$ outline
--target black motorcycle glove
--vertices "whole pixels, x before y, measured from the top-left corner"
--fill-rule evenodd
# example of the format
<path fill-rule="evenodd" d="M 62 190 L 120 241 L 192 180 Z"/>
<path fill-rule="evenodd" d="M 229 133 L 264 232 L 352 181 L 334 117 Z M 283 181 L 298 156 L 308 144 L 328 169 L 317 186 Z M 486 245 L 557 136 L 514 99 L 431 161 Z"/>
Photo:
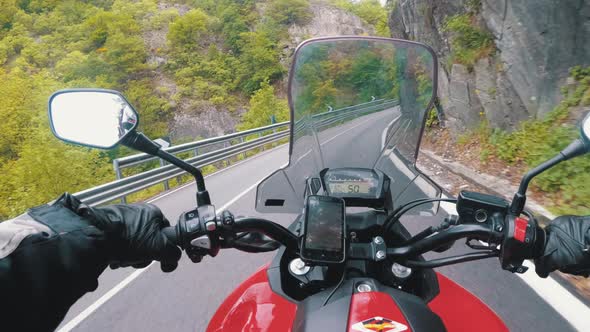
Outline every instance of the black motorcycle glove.
<path fill-rule="evenodd" d="M 550 272 L 557 270 L 570 274 L 586 276 L 590 275 L 590 216 L 560 216 L 554 220 L 545 228 L 546 234 L 546 241 L 544 251 L 542 256 L 535 259 L 536 272 L 541 278 L 546 278 Z"/>
<path fill-rule="evenodd" d="M 161 270 L 169 273 L 177 267 L 181 254 L 181 250 L 167 238 L 161 230 L 170 225 L 159 208 L 151 204 L 142 203 L 140 204 L 114 205 L 93 208 L 85 207 L 79 210 L 85 216 L 89 217 L 97 227 L 106 233 L 106 238 L 110 247 L 110 264 L 111 268 L 130 266 L 137 268 L 145 267 L 155 260 L 160 261 Z"/>

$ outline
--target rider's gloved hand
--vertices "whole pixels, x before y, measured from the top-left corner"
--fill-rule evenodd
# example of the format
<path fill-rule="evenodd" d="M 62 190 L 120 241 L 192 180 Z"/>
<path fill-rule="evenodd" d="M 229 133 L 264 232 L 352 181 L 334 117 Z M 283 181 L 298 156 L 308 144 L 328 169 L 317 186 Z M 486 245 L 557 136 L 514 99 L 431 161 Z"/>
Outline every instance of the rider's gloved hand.
<path fill-rule="evenodd" d="M 561 216 L 552 221 L 545 229 L 546 233 L 546 241 L 544 251 L 542 256 L 535 259 L 536 271 L 539 276 L 545 278 L 552 271 L 559 270 L 565 273 L 585 276 L 587 277 L 590 273 L 590 216 Z"/>
<path fill-rule="evenodd" d="M 177 267 L 181 254 L 180 249 L 165 236 L 161 229 L 170 225 L 159 208 L 151 204 L 143 203 L 139 204 L 114 205 L 92 208 L 87 207 L 81 211 L 84 215 L 90 218 L 98 228 L 104 231 L 110 248 L 110 265 L 112 269 L 123 266 L 132 266 L 138 268 L 145 267 L 154 260 L 160 261 L 162 271 L 171 272 Z"/>

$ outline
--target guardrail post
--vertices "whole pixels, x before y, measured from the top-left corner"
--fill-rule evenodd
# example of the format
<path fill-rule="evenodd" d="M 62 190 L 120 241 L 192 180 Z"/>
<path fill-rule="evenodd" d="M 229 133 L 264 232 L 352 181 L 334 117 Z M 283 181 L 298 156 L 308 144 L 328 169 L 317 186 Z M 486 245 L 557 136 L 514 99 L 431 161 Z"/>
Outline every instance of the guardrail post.
<path fill-rule="evenodd" d="M 261 150 L 261 152 L 265 150 L 264 145 L 263 143 L 260 148 Z M 260 139 L 263 135 L 261 131 L 258 135 Z"/>
<path fill-rule="evenodd" d="M 169 181 L 167 180 L 165 180 L 164 183 L 164 188 L 166 191 L 170 189 L 169 185 Z M 162 167 L 166 165 L 166 163 L 163 159 L 159 159 L 160 165 L 160 167 Z"/>
<path fill-rule="evenodd" d="M 240 139 L 240 143 L 244 143 L 245 140 L 243 135 L 242 137 L 241 135 Z M 246 159 L 247 158 L 246 153 L 245 151 L 242 155 L 243 157 L 243 159 Z"/>
<path fill-rule="evenodd" d="M 113 162 L 113 166 L 117 180 L 119 180 L 123 178 L 122 171 L 121 173 L 121 168 L 119 167 L 119 163 L 118 159 L 114 159 Z M 124 196 L 120 198 L 122 204 L 126 204 L 126 197 Z"/>
<path fill-rule="evenodd" d="M 272 142 L 271 145 L 272 148 L 276 147 L 276 142 Z M 277 132 L 277 131 L 276 127 L 274 130 L 273 128 L 273 134 Z"/>
<path fill-rule="evenodd" d="M 231 141 L 225 141 L 224 144 L 224 148 L 230 147 L 231 145 Z M 227 161 L 227 165 L 226 166 L 232 165 L 231 164 L 231 157 L 229 157 L 225 160 Z"/>

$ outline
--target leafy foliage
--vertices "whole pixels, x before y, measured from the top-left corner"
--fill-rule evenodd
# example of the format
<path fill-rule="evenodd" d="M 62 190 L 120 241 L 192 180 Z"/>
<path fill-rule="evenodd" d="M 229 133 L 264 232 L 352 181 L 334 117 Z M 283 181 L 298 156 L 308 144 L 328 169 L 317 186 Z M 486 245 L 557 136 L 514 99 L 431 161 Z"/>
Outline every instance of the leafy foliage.
<path fill-rule="evenodd" d="M 577 80 L 578 86 L 572 94 L 567 96 L 557 107 L 542 120 L 532 120 L 521 123 L 521 128 L 515 132 L 509 133 L 499 130 L 493 130 L 484 125 L 480 130 L 480 140 L 491 149 L 491 153 L 503 160 L 510 163 L 523 162 L 529 167 L 534 167 L 554 156 L 576 138 L 580 136 L 578 124 L 572 124 L 569 118 L 572 110 L 583 102 L 583 96 L 590 94 L 590 68 L 575 67 L 570 72 L 572 77 Z M 590 159 L 586 156 L 567 161 L 542 174 L 532 182 L 535 187 L 550 195 L 555 203 L 553 210 L 559 213 L 590 213 L 587 202 L 590 198 L 590 187 L 581 184 L 590 182 Z"/>
<path fill-rule="evenodd" d="M 376 34 L 379 36 L 387 37 L 391 37 L 391 33 L 388 24 L 388 10 L 382 6 L 379 0 L 361 0 L 357 1 L 349 0 L 330 0 L 334 5 L 353 13 L 361 18 L 366 23 L 374 26 Z"/>
<path fill-rule="evenodd" d="M 297 119 L 308 113 L 312 114 L 323 113 L 330 109 L 336 109 L 368 102 L 378 99 L 402 99 L 419 112 L 423 110 L 432 97 L 432 57 L 425 49 L 409 47 L 399 47 L 395 44 L 372 41 L 364 43 L 352 43 L 340 41 L 326 44 L 311 44 L 300 50 L 300 57 L 294 69 L 293 89 L 297 92 L 293 99 Z M 403 93 L 405 98 L 400 98 Z"/>
<path fill-rule="evenodd" d="M 206 33 L 210 20 L 210 18 L 200 9 L 192 9 L 184 15 L 176 18 L 170 25 L 167 37 L 171 47 L 176 50 L 181 51 L 188 51 L 188 52 L 197 50 L 201 44 L 200 42 Z"/>
<path fill-rule="evenodd" d="M 249 110 L 244 116 L 242 128 L 266 124 L 270 114 L 275 114 L 277 121 L 287 120 L 288 110 L 286 100 L 275 95 L 275 86 L 281 83 L 286 73 L 287 57 L 284 50 L 290 24 L 306 24 L 311 18 L 308 0 L 169 0 L 96 0 L 86 1 L 64 0 L 0 0 L 0 118 L 0 170 L 3 174 L 0 180 L 0 221 L 21 212 L 27 207 L 49 201 L 64 191 L 76 191 L 114 179 L 109 163 L 113 159 L 132 152 L 125 148 L 99 152 L 63 144 L 51 136 L 46 119 L 46 103 L 50 93 L 60 88 L 93 87 L 116 89 L 123 92 L 139 112 L 141 130 L 152 137 L 167 136 L 174 112 L 178 109 L 203 102 L 231 110 L 247 104 Z M 378 13 L 368 1 L 362 6 L 351 6 L 370 23 Z M 383 10 L 380 18 L 386 17 Z"/>
<path fill-rule="evenodd" d="M 137 81 L 132 81 L 128 83 L 128 87 L 125 91 L 125 95 L 131 104 L 136 108 L 141 110 L 140 119 L 140 130 L 145 133 L 148 137 L 158 137 L 167 136 L 169 131 L 168 126 L 168 121 L 170 121 L 172 116 L 172 106 L 165 98 L 157 95 L 151 81 L 145 79 Z"/>
<path fill-rule="evenodd" d="M 278 24 L 305 24 L 309 22 L 312 17 L 312 15 L 309 9 L 309 4 L 308 0 L 272 0 L 269 4 L 267 11 L 270 18 Z"/>
<path fill-rule="evenodd" d="M 452 57 L 453 61 L 464 64 L 470 67 L 474 65 L 477 60 L 483 57 L 490 55 L 494 50 L 493 36 L 489 32 L 485 31 L 474 24 L 474 17 L 466 14 L 454 16 L 448 19 L 445 24 L 444 30 L 451 33 L 451 43 Z"/>
<path fill-rule="evenodd" d="M 255 92 L 250 100 L 248 112 L 244 116 L 241 123 L 238 128 L 240 130 L 244 130 L 269 125 L 271 124 L 271 118 L 274 118 L 276 122 L 283 122 L 289 120 L 289 108 L 286 100 L 278 98 L 275 95 L 274 88 L 265 81 L 261 85 L 260 89 Z"/>

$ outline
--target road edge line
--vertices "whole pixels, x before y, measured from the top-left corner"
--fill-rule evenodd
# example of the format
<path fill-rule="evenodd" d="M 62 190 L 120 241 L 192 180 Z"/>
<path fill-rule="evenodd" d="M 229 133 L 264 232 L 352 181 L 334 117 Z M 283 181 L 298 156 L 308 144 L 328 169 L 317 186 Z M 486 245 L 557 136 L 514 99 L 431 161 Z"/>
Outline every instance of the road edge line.
<path fill-rule="evenodd" d="M 212 173 L 203 177 L 206 179 L 212 176 L 220 174 L 228 170 L 250 161 L 254 160 L 256 158 L 261 157 L 272 152 L 281 148 L 285 147 L 285 143 L 271 149 L 264 151 L 253 156 L 242 160 L 237 163 L 233 164 L 229 166 L 218 170 Z M 151 203 L 159 199 L 166 197 L 183 189 L 190 186 L 196 183 L 191 181 L 191 182 L 184 184 L 180 186 L 161 193 L 157 195 L 152 197 L 145 201 L 147 203 Z"/>
<path fill-rule="evenodd" d="M 120 282 L 108 291 L 102 296 L 56 331 L 57 332 L 69 332 L 92 314 L 97 309 L 108 301 L 144 272 L 152 266 L 156 262 L 152 262 L 146 267 L 135 271 Z M 216 211 L 218 213 L 222 212 L 249 192 L 258 186 L 259 183 L 263 181 L 266 177 L 265 177 L 243 191 L 229 201 Z"/>

